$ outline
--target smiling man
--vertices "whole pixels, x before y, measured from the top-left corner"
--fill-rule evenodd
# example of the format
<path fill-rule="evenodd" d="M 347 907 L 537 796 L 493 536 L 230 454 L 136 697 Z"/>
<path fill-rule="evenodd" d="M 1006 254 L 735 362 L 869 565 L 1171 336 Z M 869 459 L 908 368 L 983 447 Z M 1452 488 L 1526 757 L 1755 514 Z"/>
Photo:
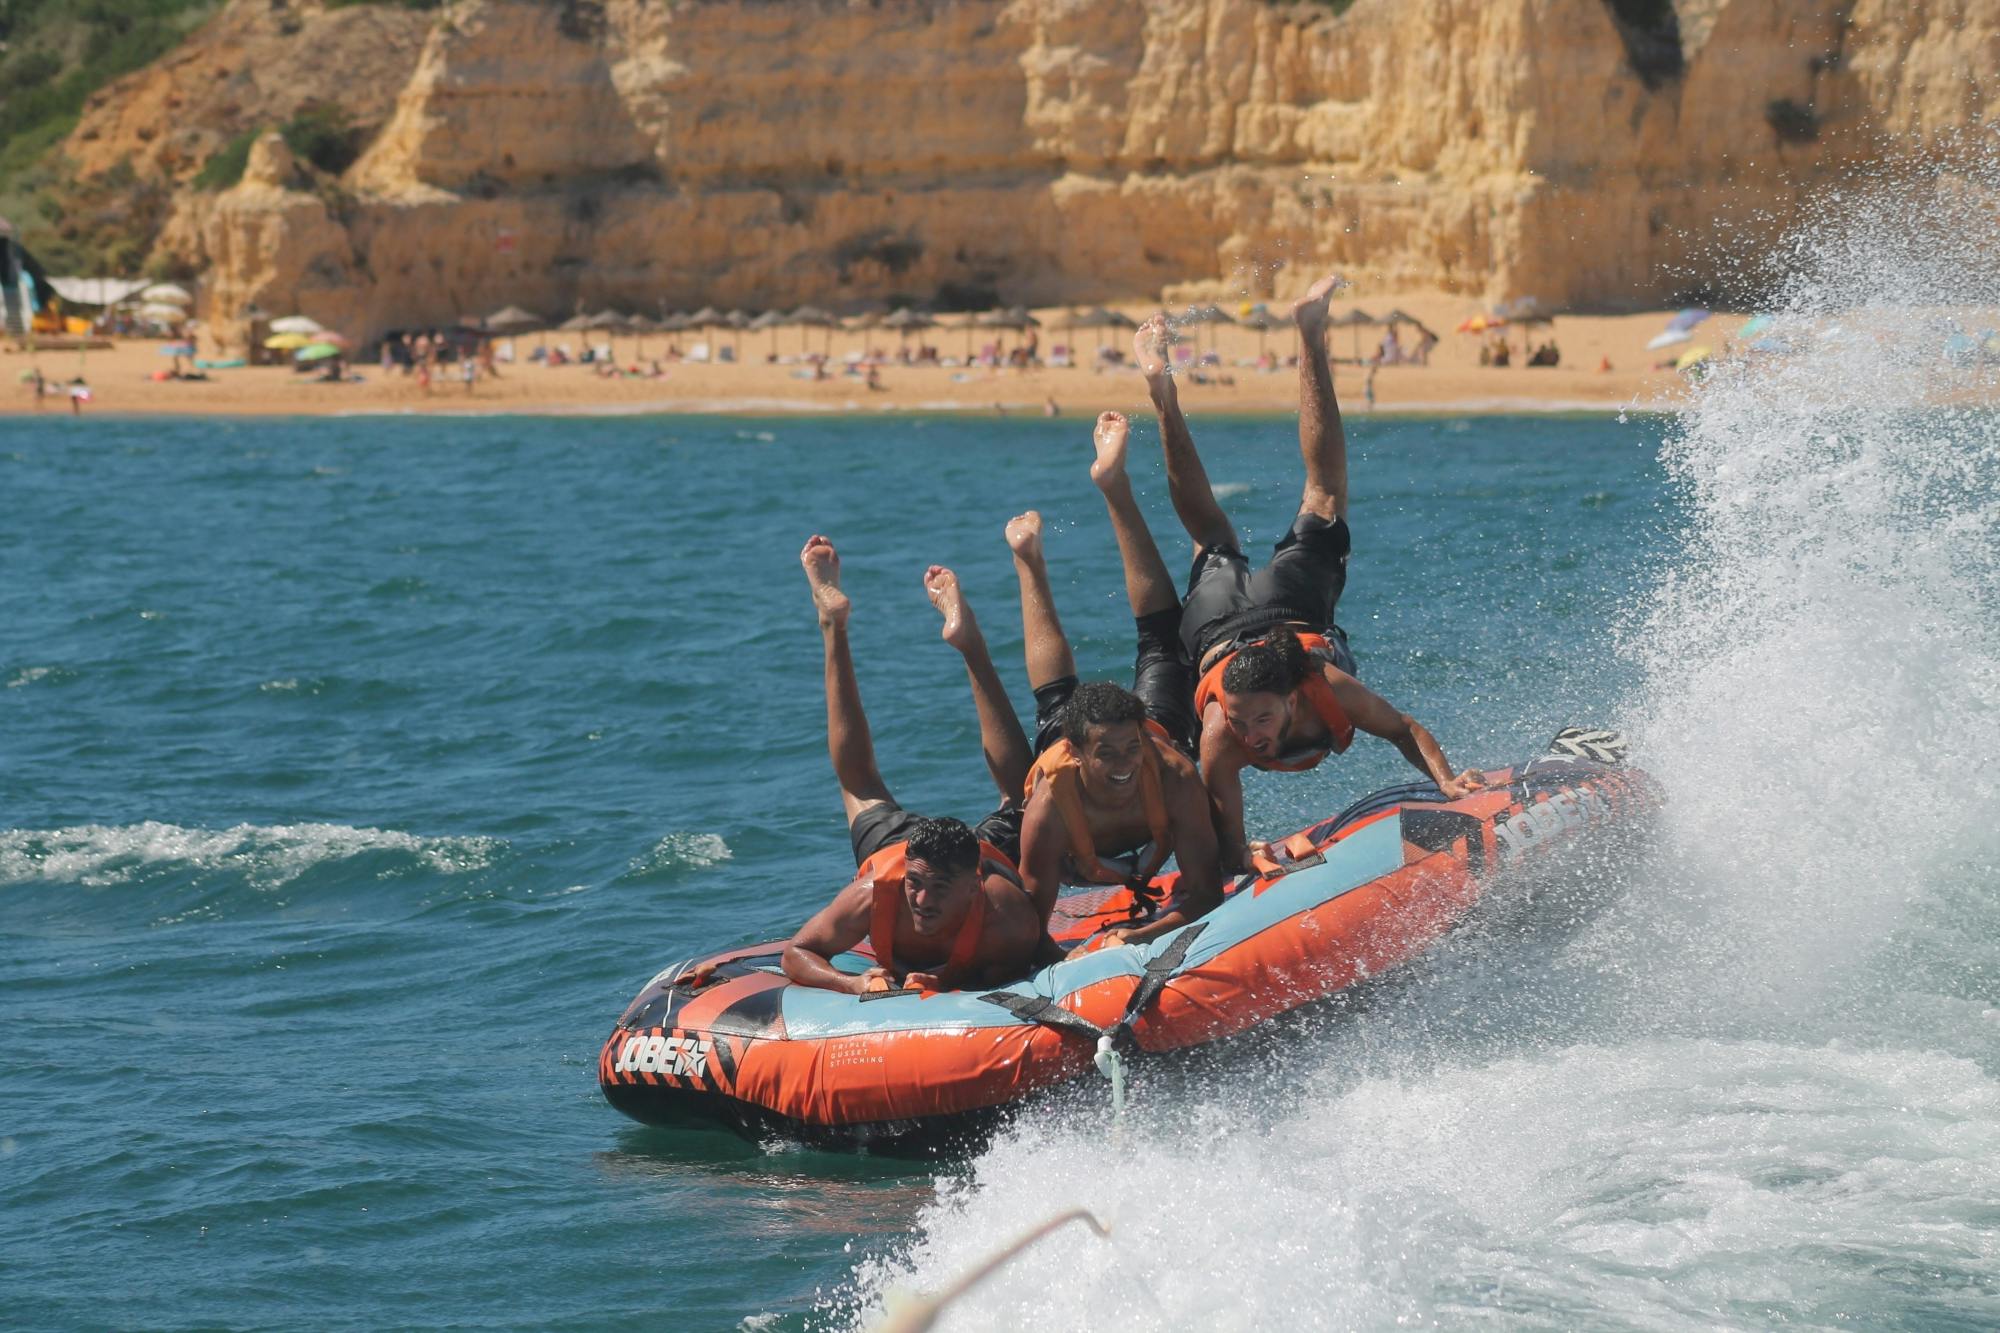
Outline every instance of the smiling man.
<path fill-rule="evenodd" d="M 1178 643 L 1180 602 L 1126 486 L 1122 467 L 1128 424 L 1116 413 L 1105 413 L 1096 424 L 1094 477 L 1106 494 L 1121 547 L 1137 642 L 1132 690 L 1104 681 L 1079 684 L 1073 653 L 1057 616 L 1041 542 L 1041 515 L 1029 510 L 1006 525 L 1020 587 L 1028 674 L 1036 702 L 1035 760 L 1028 774 L 1020 862 L 1024 883 L 1044 921 L 1052 914 L 1061 885 L 1126 885 L 1150 903 L 1149 882 L 1172 856 L 1181 870 L 1176 895 L 1150 919 L 1106 932 L 1113 941 L 1143 942 L 1202 916 L 1221 900 L 1221 879 L 1207 794 L 1189 756 L 1194 728 L 1191 669 Z"/>
<path fill-rule="evenodd" d="M 957 819 L 912 817 L 895 832 L 895 840 L 868 854 L 853 881 L 798 931 L 782 953 L 786 977 L 798 984 L 858 994 L 898 987 L 949 990 L 1006 981 L 1026 970 L 1042 936 L 1041 926 L 1004 858 Z M 830 959 L 867 939 L 877 963 L 857 975 L 835 968 Z"/>
<path fill-rule="evenodd" d="M 999 844 L 1011 841 L 1021 815 L 1011 797 L 1018 767 L 1010 762 L 1001 806 L 974 830 L 954 818 L 927 818 L 903 809 L 889 792 L 876 762 L 848 643 L 849 598 L 840 587 L 838 552 L 826 537 L 814 535 L 800 553 L 822 631 L 829 752 L 840 788 L 858 872 L 830 903 L 802 927 L 782 953 L 786 977 L 800 985 L 858 994 L 897 987 L 943 990 L 994 984 L 1024 973 L 1039 956 L 1054 957 L 1054 949 L 1009 857 Z M 841 971 L 830 960 L 868 939 L 877 964 L 859 974 Z M 959 601 L 951 580 L 961 652 L 977 638 L 976 623 Z M 989 740 L 988 748 L 1024 749 L 1022 742 Z"/>

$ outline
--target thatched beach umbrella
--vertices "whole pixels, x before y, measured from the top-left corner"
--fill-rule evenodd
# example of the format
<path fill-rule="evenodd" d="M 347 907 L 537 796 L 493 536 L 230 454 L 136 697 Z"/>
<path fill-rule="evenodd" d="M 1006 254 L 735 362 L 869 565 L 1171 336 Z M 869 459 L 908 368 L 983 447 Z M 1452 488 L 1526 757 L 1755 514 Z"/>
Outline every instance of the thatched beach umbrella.
<path fill-rule="evenodd" d="M 665 320 L 653 318 L 639 312 L 629 318 L 628 328 L 638 336 L 634 356 L 639 359 L 644 359 L 643 338 L 646 333 L 666 331 L 667 325 Z"/>
<path fill-rule="evenodd" d="M 483 318 L 480 325 L 489 332 L 512 335 L 545 327 L 546 321 L 540 316 L 514 305 L 509 305 Z"/>
<path fill-rule="evenodd" d="M 753 317 L 747 312 L 739 308 L 730 310 L 722 315 L 719 323 L 728 328 L 736 335 L 732 340 L 732 354 L 740 362 L 740 333 L 750 326 Z"/>
<path fill-rule="evenodd" d="M 1216 305 L 1209 304 L 1204 306 L 1191 305 L 1173 322 L 1181 326 L 1192 325 L 1199 329 L 1202 325 L 1211 326 L 1210 341 L 1211 351 L 1215 344 L 1213 326 L 1236 323 L 1234 319 Z M 1197 333 L 1196 344 L 1199 352 L 1199 333 Z"/>
<path fill-rule="evenodd" d="M 698 310 L 682 316 L 683 322 L 681 329 L 688 331 L 695 331 L 701 334 L 703 341 L 707 341 L 708 330 L 725 323 L 723 314 L 712 305 L 706 305 Z"/>
<path fill-rule="evenodd" d="M 932 320 L 930 326 L 963 331 L 965 335 L 965 345 L 964 358 L 969 363 L 972 357 L 973 332 L 980 327 L 981 316 L 974 312 L 966 312 L 942 319 Z"/>
<path fill-rule="evenodd" d="M 1264 356 L 1266 337 L 1270 329 L 1281 326 L 1282 322 L 1271 315 L 1267 308 L 1260 305 L 1254 308 L 1247 314 L 1235 321 L 1239 327 L 1256 330 L 1258 337 L 1258 355 L 1260 359 Z"/>
<path fill-rule="evenodd" d="M 881 327 L 895 329 L 898 333 L 900 342 L 906 343 L 909 334 L 913 331 L 935 327 L 937 322 L 927 314 L 907 307 L 903 307 L 893 311 L 881 320 Z"/>
<path fill-rule="evenodd" d="M 771 355 L 774 360 L 777 352 L 777 337 L 776 330 L 789 322 L 785 312 L 774 309 L 762 313 L 751 320 L 746 327 L 753 331 L 770 330 L 772 335 L 771 342 Z"/>
<path fill-rule="evenodd" d="M 830 330 L 837 320 L 830 312 L 810 304 L 801 306 L 789 314 L 789 321 L 802 328 L 801 349 L 802 355 L 806 350 L 809 336 L 804 330 L 815 328 L 823 329 L 823 355 L 830 347 Z"/>
<path fill-rule="evenodd" d="M 540 316 L 514 305 L 508 305 L 484 318 L 480 323 L 483 328 L 490 333 L 506 336 L 510 341 L 521 333 L 546 330 L 549 323 Z"/>
<path fill-rule="evenodd" d="M 982 327 L 1002 328 L 1014 331 L 1024 331 L 1030 327 L 1040 327 L 1040 321 L 1023 306 L 1016 306 L 988 312 L 978 318 Z"/>
<path fill-rule="evenodd" d="M 1135 326 L 1134 322 L 1122 315 L 1101 306 L 1089 310 L 1075 309 L 1057 327 L 1062 331 L 1096 330 L 1097 334 L 1097 346 L 1101 349 L 1105 344 L 1109 331 L 1118 328 Z"/>
<path fill-rule="evenodd" d="M 1523 365 L 1530 352 L 1529 326 L 1548 325 L 1552 329 L 1556 313 L 1534 296 L 1525 296 L 1503 303 L 1494 310 L 1495 315 L 1510 324 L 1520 327 L 1523 332 Z M 1706 317 L 1706 311 L 1683 313 L 1675 322 L 1689 329 Z M 1697 316 L 1691 320 L 1686 319 L 1690 313 Z"/>
<path fill-rule="evenodd" d="M 1362 360 L 1359 345 L 1359 328 L 1376 326 L 1380 321 L 1357 307 L 1344 316 L 1332 318 L 1328 322 L 1328 327 L 1348 327 L 1353 330 L 1354 346 L 1354 358 L 1357 363 Z"/>
<path fill-rule="evenodd" d="M 616 362 L 615 335 L 630 328 L 628 317 L 621 312 L 608 308 L 586 318 L 584 326 L 587 331 L 603 332 L 606 336 L 606 355 L 611 361 Z"/>

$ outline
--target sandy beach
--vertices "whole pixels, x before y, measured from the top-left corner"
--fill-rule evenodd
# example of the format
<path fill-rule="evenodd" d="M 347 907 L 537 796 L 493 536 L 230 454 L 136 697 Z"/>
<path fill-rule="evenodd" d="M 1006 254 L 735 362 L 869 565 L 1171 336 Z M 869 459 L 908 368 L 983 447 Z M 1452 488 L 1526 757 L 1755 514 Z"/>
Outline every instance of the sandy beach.
<path fill-rule="evenodd" d="M 1130 366 L 1093 368 L 1100 343 L 1130 351 L 1129 330 L 1061 332 L 1067 310 L 1038 310 L 1041 364 L 1027 370 L 962 364 L 986 344 L 1016 345 L 1016 333 L 938 328 L 910 337 L 939 349 L 945 364 L 900 365 L 896 333 L 790 328 L 719 336 L 740 358 L 735 364 L 669 358 L 669 348 L 690 352 L 699 334 L 619 335 L 612 344 L 619 368 L 643 373 L 608 376 L 596 365 L 549 366 L 526 359 L 539 344 L 580 353 L 586 341 L 601 346 L 605 335 L 555 332 L 512 339 L 513 360 L 469 388 L 445 365 L 427 392 L 414 377 L 365 362 L 351 368 L 360 381 L 324 382 L 282 366 L 210 370 L 206 381 L 153 379 L 168 364 L 158 339 L 119 340 L 108 350 L 0 351 L 0 413 L 38 411 L 24 374 L 38 366 L 53 388 L 39 411 L 69 411 L 53 387 L 81 374 L 91 388 L 90 414 L 304 414 L 446 412 L 553 414 L 740 412 L 998 411 L 1079 415 L 1144 405 L 1144 386 Z M 1644 345 L 1664 328 L 1673 311 L 1559 318 L 1552 331 L 1563 358 L 1557 367 L 1523 366 L 1523 337 L 1538 345 L 1551 335 L 1547 325 L 1508 330 L 1515 362 L 1506 368 L 1479 365 L 1482 336 L 1452 332 L 1480 306 L 1468 298 L 1436 293 L 1381 293 L 1335 303 L 1336 319 L 1354 309 L 1407 311 L 1441 336 L 1427 366 L 1385 365 L 1375 371 L 1373 411 L 1512 412 L 1671 407 L 1683 385 L 1680 375 L 1654 366 L 1695 345 L 1720 349 L 1746 317 L 1717 314 L 1700 326 L 1689 344 L 1649 352 Z M 1297 346 L 1289 325 L 1267 333 L 1260 346 L 1281 364 L 1259 369 L 1260 337 L 1250 329 L 1226 325 L 1184 329 L 1189 342 L 1223 363 L 1182 379 L 1183 404 L 1195 411 L 1286 414 L 1296 407 L 1296 373 L 1281 363 Z M 1332 329 L 1337 391 L 1349 413 L 1369 411 L 1364 384 L 1382 329 Z M 885 352 L 876 389 L 848 361 Z M 816 380 L 806 353 L 828 354 L 827 378 Z M 1062 345 L 1071 348 L 1075 366 L 1051 366 L 1047 360 Z M 1154 307 L 1127 303 L 1117 308 L 1137 319 Z"/>

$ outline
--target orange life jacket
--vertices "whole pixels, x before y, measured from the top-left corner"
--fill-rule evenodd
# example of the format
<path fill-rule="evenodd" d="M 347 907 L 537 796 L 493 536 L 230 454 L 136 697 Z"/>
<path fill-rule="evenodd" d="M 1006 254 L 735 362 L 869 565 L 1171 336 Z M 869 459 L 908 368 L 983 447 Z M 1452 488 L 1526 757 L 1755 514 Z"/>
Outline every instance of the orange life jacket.
<path fill-rule="evenodd" d="M 894 937 L 903 891 L 908 842 L 896 842 L 881 849 L 869 857 L 858 870 L 857 877 L 872 880 L 872 900 L 870 942 L 878 965 L 898 975 L 902 972 L 894 960 Z M 987 903 L 984 881 L 987 874 L 998 873 L 1019 885 L 1019 875 L 1010 858 L 997 848 L 981 840 L 977 893 L 943 966 L 964 969 L 975 957 L 985 922 Z"/>
<path fill-rule="evenodd" d="M 1080 758 L 1069 740 L 1061 740 L 1040 755 L 1030 769 L 1024 794 L 1031 799 L 1037 787 L 1046 781 L 1069 836 L 1072 864 L 1077 873 L 1096 883 L 1113 884 L 1150 881 L 1173 851 L 1160 771 L 1164 747 L 1173 748 L 1173 741 L 1163 727 L 1147 718 L 1144 731 L 1150 744 L 1143 749 L 1140 770 L 1141 796 L 1152 845 L 1148 860 L 1129 876 L 1099 860 L 1084 806 Z"/>
<path fill-rule="evenodd" d="M 1354 728 L 1320 668 L 1324 665 L 1336 664 L 1334 652 L 1322 635 L 1302 633 L 1297 636 L 1314 668 L 1294 692 L 1294 698 L 1302 698 L 1329 733 L 1329 747 L 1306 759 L 1288 762 L 1279 760 L 1253 761 L 1253 766 L 1264 770 L 1303 771 L 1316 767 L 1330 753 L 1343 753 L 1353 742 Z M 1196 689 L 1195 708 L 1198 719 L 1205 716 L 1208 705 L 1222 702 L 1222 675 L 1237 653 L 1234 649 L 1216 662 L 1202 677 Z"/>

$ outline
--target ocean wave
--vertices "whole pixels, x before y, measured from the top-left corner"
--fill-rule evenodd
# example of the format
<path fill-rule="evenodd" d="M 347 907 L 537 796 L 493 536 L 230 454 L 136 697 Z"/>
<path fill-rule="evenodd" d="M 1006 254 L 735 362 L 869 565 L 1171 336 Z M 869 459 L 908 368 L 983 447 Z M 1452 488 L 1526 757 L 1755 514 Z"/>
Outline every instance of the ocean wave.
<path fill-rule="evenodd" d="M 425 837 L 394 830 L 316 823 L 273 826 L 239 825 L 218 831 L 150 821 L 128 826 L 87 825 L 53 830 L 10 830 L 0 833 L 0 886 L 34 883 L 72 883 L 95 887 L 123 884 L 163 867 L 240 871 L 259 888 L 283 886 L 322 864 L 377 852 L 402 853 L 428 871 L 454 875 L 486 868 L 503 845 L 502 840 L 480 837 Z"/>
<path fill-rule="evenodd" d="M 621 879 L 628 881 L 655 878 L 685 869 L 705 869 L 732 859 L 734 853 L 721 836 L 713 833 L 686 833 L 676 832 L 664 837 L 644 854 L 633 859 Z"/>

